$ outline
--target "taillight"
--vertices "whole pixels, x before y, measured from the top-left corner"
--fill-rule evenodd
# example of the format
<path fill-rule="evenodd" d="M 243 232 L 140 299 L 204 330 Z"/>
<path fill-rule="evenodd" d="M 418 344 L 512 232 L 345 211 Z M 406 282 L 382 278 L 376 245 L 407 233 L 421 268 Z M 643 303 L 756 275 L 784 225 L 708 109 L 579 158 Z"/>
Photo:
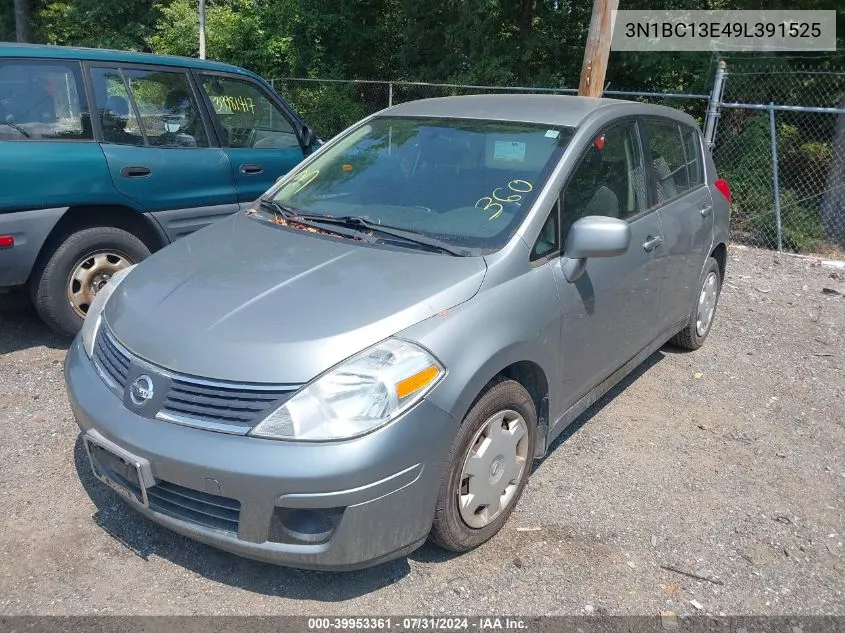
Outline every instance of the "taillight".
<path fill-rule="evenodd" d="M 0 248 L 13 247 L 15 243 L 14 236 L 10 235 L 0 235 Z"/>
<path fill-rule="evenodd" d="M 727 200 L 730 204 L 732 201 L 732 197 L 730 187 L 727 181 L 723 179 L 719 179 L 714 182 L 714 186 L 720 191 Z"/>

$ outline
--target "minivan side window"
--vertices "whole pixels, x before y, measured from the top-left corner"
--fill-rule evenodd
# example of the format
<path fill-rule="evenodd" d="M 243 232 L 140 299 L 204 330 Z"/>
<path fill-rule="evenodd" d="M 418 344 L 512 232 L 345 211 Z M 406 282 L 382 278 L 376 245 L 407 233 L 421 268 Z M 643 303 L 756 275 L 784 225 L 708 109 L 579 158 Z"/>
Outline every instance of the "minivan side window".
<path fill-rule="evenodd" d="M 646 209 L 644 172 L 636 122 L 630 122 L 617 125 L 597 135 L 573 173 L 563 193 L 563 213 L 561 235 L 565 238 L 571 225 L 580 218 L 593 215 L 613 217 L 623 219 L 633 216 Z"/>
<path fill-rule="evenodd" d="M 643 124 L 649 147 L 648 154 L 654 176 L 657 204 L 662 204 L 703 183 L 701 149 L 697 131 L 673 122 L 653 120 L 645 120 Z"/>
<path fill-rule="evenodd" d="M 546 220 L 538 236 L 530 256 L 530 261 L 534 261 L 551 255 L 560 251 L 559 219 L 560 209 L 560 203 L 559 198 L 555 203 Z"/>
<path fill-rule="evenodd" d="M 208 147 L 208 139 L 187 74 L 183 72 L 173 71 L 103 68 L 93 68 L 92 73 L 98 112 L 105 142 L 133 145 L 149 145 L 159 147 Z"/>
<path fill-rule="evenodd" d="M 199 81 L 208 98 L 223 133 L 222 146 L 234 148 L 276 148 L 299 147 L 299 142 L 293 127 L 277 106 L 264 91 L 251 81 L 224 76 L 200 73 Z"/>
<path fill-rule="evenodd" d="M 704 184 L 700 135 L 697 130 L 687 127 L 683 127 L 682 132 L 685 156 L 688 172 L 690 190 Z"/>
<path fill-rule="evenodd" d="M 79 63 L 49 60 L 39 61 L 8 60 L 0 62 L 0 140 L 89 140 L 93 138 Z"/>

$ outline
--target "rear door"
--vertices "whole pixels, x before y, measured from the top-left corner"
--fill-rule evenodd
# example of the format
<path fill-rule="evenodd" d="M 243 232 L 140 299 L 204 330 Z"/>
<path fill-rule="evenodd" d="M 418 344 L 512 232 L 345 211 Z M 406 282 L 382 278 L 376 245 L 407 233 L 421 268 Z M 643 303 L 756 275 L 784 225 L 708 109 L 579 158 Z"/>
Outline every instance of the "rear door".
<path fill-rule="evenodd" d="M 663 226 L 665 259 L 662 274 L 664 281 L 663 304 L 660 317 L 663 328 L 670 328 L 687 319 L 699 287 L 699 279 L 703 265 L 711 249 L 713 232 L 713 217 L 711 192 L 704 182 L 704 169 L 701 138 L 698 129 L 666 119 L 649 119 L 641 120 L 648 159 L 646 165 L 649 176 L 651 207 L 657 210 Z"/>
<path fill-rule="evenodd" d="M 596 136 L 564 188 L 561 205 L 561 235 L 563 241 L 574 221 L 587 216 L 605 216 L 623 219 L 630 224 L 632 235 L 630 247 L 626 253 L 616 257 L 588 259 L 585 273 L 572 284 L 566 280 L 561 268 L 563 258 L 557 259 L 552 266 L 559 289 L 562 309 L 562 391 L 565 395 L 564 409 L 568 407 L 650 344 L 660 333 L 658 321 L 662 289 L 660 276 L 662 228 L 657 211 L 647 209 L 640 138 L 636 121 L 627 121 L 605 129 Z"/>
<path fill-rule="evenodd" d="M 301 125 L 294 114 L 262 84 L 249 77 L 216 72 L 195 71 L 197 80 L 209 110 L 212 114 L 221 144 L 231 164 L 241 206 L 251 203 L 272 186 L 276 180 L 289 171 L 303 159 L 304 155 L 297 131 Z"/>
<path fill-rule="evenodd" d="M 94 122 L 116 189 L 155 215 L 172 240 L 198 229 L 219 218 L 238 210 L 235 185 L 227 156 L 216 144 L 189 73 L 183 69 L 168 67 L 108 65 L 93 62 L 88 65 L 96 108 Z"/>

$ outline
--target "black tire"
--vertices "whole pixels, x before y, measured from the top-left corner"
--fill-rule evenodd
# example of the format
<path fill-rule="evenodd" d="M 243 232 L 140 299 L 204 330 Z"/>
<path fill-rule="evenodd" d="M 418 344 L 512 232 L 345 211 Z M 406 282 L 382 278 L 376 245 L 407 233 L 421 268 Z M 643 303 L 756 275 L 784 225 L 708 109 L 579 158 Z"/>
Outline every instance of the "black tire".
<path fill-rule="evenodd" d="M 465 417 L 454 442 L 442 477 L 430 539 L 439 546 L 454 552 L 466 552 L 482 544 L 494 536 L 504 525 L 519 500 L 530 475 L 537 438 L 537 415 L 535 406 L 529 393 L 516 381 L 500 378 L 487 386 Z M 513 410 L 522 416 L 526 423 L 528 434 L 528 457 L 512 501 L 497 517 L 481 528 L 470 527 L 462 518 L 458 506 L 458 494 L 461 484 L 461 474 L 464 462 L 471 448 L 470 444 L 478 431 L 492 415 L 508 409 Z"/>
<path fill-rule="evenodd" d="M 61 335 L 71 337 L 78 332 L 82 325 L 83 319 L 76 312 L 69 301 L 67 289 L 73 269 L 83 257 L 105 251 L 119 253 L 132 263 L 138 263 L 150 255 L 150 251 L 142 241 L 126 231 L 113 227 L 93 227 L 77 231 L 69 235 L 50 252 L 44 256 L 31 275 L 29 285 L 30 295 L 34 306 L 42 320 L 53 330 Z"/>
<path fill-rule="evenodd" d="M 699 291 L 696 295 L 696 301 L 693 307 L 688 321 L 685 327 L 670 340 L 672 344 L 688 350 L 697 350 L 703 345 L 711 329 L 721 290 L 722 284 L 721 272 L 718 263 L 714 258 L 710 257 L 704 268 L 698 285 Z M 714 307 L 714 314 L 703 333 L 698 333 L 697 322 L 698 302 L 705 282 L 712 272 L 715 276 L 717 287 Z"/>

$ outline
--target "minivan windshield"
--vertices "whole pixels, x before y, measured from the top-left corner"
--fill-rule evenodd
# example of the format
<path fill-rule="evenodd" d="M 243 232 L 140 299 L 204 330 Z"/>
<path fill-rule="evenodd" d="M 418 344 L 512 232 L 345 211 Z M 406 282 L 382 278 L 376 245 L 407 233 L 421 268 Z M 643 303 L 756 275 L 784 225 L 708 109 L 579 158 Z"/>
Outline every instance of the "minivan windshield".
<path fill-rule="evenodd" d="M 326 149 L 307 166 L 298 168 L 290 178 L 271 194 L 271 199 L 289 209 L 310 217 L 361 218 L 367 222 L 433 238 L 440 243 L 489 253 L 501 248 L 514 233 L 560 158 L 574 131 L 567 127 L 495 121 L 437 118 L 377 117 L 355 129 Z"/>

